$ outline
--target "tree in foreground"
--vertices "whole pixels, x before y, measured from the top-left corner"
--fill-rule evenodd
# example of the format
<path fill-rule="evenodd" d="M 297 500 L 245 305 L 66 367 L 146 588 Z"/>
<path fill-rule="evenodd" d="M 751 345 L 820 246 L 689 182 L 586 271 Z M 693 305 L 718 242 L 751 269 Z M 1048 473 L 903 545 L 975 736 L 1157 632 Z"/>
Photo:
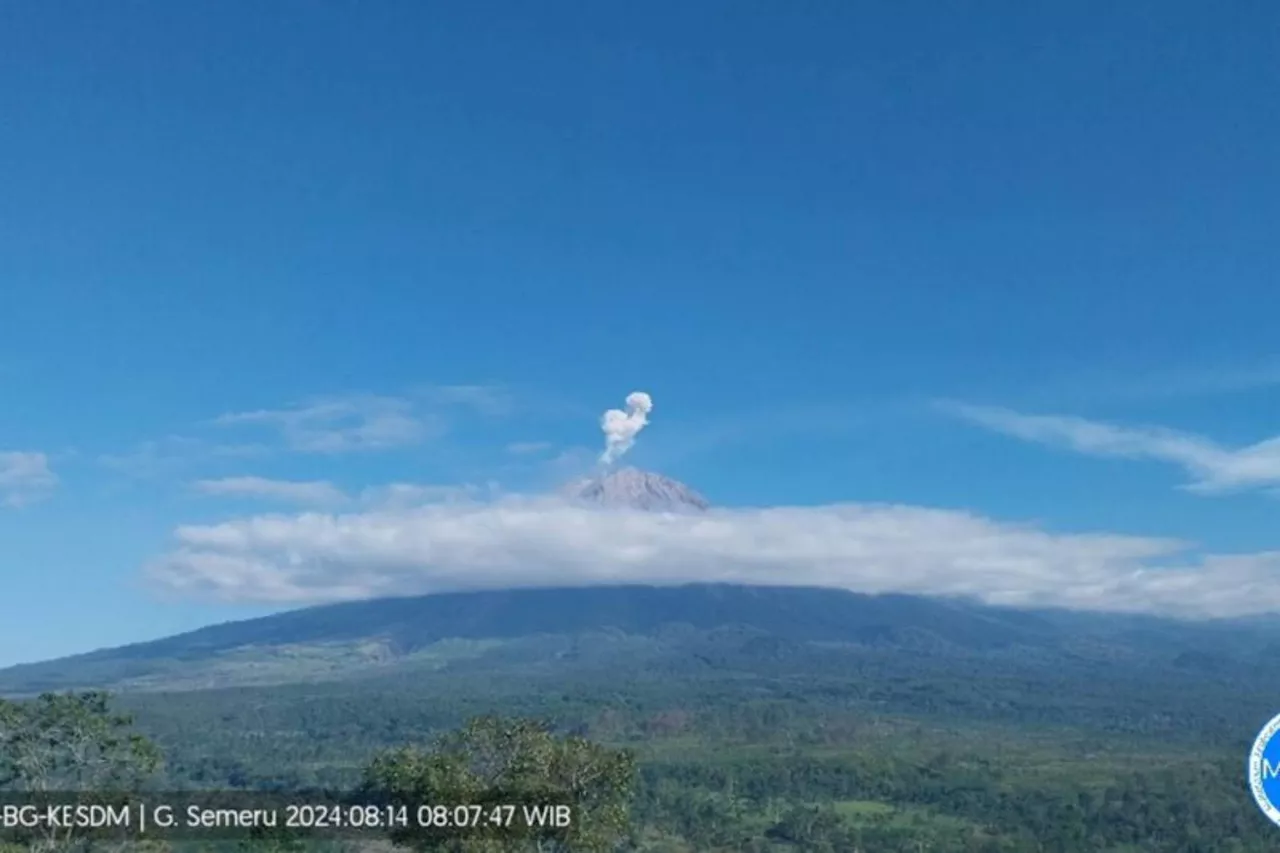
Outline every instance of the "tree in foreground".
<path fill-rule="evenodd" d="M 54 795 L 60 798 L 85 793 L 93 802 L 107 802 L 114 796 L 125 799 L 154 773 L 160 764 L 160 751 L 148 740 L 132 730 L 132 718 L 112 711 L 107 694 L 100 692 L 47 694 L 26 702 L 0 701 L 0 791 L 19 792 L 29 796 Z M 23 841 L 28 850 L 63 850 L 88 846 L 90 840 L 67 829 L 47 828 L 33 831 Z"/>
<path fill-rule="evenodd" d="M 392 840 L 419 850 L 455 853 L 497 853 L 501 851 L 536 851 L 540 853 L 597 853 L 616 849 L 629 833 L 629 804 L 635 772 L 633 755 L 577 737 L 559 737 L 541 723 L 490 716 L 473 719 L 464 728 L 441 737 L 430 749 L 402 748 L 379 755 L 365 771 L 362 795 L 405 806 L 411 819 L 419 806 L 470 807 L 480 815 L 478 828 L 428 828 L 415 824 L 392 833 Z M 527 810 L 568 805 L 571 816 L 567 826 L 542 825 L 527 820 Z M 506 827 L 493 823 L 493 815 L 511 815 Z"/>
<path fill-rule="evenodd" d="M 106 692 L 47 694 L 27 702 L 0 701 L 0 788 L 33 792 L 122 791 L 133 789 L 155 772 L 160 762 L 160 752 L 150 741 L 132 730 L 132 717 L 112 711 Z"/>

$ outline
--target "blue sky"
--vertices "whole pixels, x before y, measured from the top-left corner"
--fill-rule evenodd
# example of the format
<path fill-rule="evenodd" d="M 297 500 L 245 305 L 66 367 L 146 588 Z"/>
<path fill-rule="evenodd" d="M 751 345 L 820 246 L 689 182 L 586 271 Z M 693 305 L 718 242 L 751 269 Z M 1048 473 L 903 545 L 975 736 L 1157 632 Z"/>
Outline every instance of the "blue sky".
<path fill-rule="evenodd" d="M 1272 594 L 1280 448 L 1258 443 L 1277 435 L 1280 179 L 1280 10 L 1273 2 L 1108 4 L 725 3 L 25 3 L 0 8 L 0 665 L 49 657 L 343 595 L 600 577 L 551 567 L 535 578 L 529 561 L 612 565 L 610 577 L 788 579 L 881 590 L 883 565 L 910 591 L 974 594 L 992 601 L 1187 612 L 1220 592 L 1208 615 L 1228 615 Z M 723 545 L 639 519 L 599 520 L 604 543 L 573 538 L 582 525 L 530 498 L 588 470 L 602 448 L 599 416 L 635 389 L 652 394 L 655 411 L 626 460 L 688 481 L 726 510 Z M 663 561 L 616 560 L 619 536 Z M 767 537 L 743 546 L 744 526 Z M 936 543 L 907 553 L 897 541 Z"/>

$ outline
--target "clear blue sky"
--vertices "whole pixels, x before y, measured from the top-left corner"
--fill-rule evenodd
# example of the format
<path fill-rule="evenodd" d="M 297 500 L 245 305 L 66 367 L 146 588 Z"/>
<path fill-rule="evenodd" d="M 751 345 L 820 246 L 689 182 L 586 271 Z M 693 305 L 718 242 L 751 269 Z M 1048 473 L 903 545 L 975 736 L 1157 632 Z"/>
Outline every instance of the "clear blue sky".
<path fill-rule="evenodd" d="M 321 513 L 382 513 L 374 494 L 324 503 L 325 486 L 352 496 L 391 482 L 534 493 L 587 464 L 600 445 L 599 414 L 637 389 L 654 396 L 652 420 L 627 459 L 688 481 L 724 507 L 888 502 L 965 511 L 1002 524 L 1188 540 L 1207 552 L 1254 555 L 1274 549 L 1280 449 L 1260 443 L 1279 432 L 1280 347 L 1280 6 L 1270 0 L 1105 3 L 725 2 L 23 3 L 0 7 L 0 505 L 0 664 L 87 650 L 287 605 L 158 594 L 143 569 L 176 550 L 213 547 L 174 532 L 272 513 L 297 524 L 296 498 Z"/>

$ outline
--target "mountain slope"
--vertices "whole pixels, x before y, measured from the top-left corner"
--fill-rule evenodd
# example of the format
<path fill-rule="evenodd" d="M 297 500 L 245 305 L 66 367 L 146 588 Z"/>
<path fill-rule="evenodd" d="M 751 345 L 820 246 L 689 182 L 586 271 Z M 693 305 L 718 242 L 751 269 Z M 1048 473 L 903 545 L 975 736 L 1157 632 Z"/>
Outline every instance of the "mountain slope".
<path fill-rule="evenodd" d="M 474 592 L 372 600 L 314 607 L 246 621 L 217 625 L 159 640 L 0 671 L 0 693 L 23 693 L 73 687 L 157 688 L 281 683 L 335 679 L 367 674 L 371 667 L 414 665 L 437 669 L 465 662 L 471 672 L 524 660 L 570 667 L 588 659 L 595 664 L 643 658 L 688 661 L 712 648 L 731 652 L 736 665 L 829 649 L 873 648 L 887 653 L 1028 661 L 1046 667 L 1089 659 L 1187 667 L 1198 660 L 1234 660 L 1275 642 L 1275 630 L 1087 614 L 1029 612 L 902 595 L 873 596 L 832 589 L 699 584 L 676 587 L 631 586 Z"/>
<path fill-rule="evenodd" d="M 700 512 L 710 508 L 707 500 L 685 484 L 659 474 L 626 467 L 599 477 L 583 480 L 570 485 L 564 492 L 568 497 L 587 504 L 609 508 L 623 508 L 662 512 Z"/>

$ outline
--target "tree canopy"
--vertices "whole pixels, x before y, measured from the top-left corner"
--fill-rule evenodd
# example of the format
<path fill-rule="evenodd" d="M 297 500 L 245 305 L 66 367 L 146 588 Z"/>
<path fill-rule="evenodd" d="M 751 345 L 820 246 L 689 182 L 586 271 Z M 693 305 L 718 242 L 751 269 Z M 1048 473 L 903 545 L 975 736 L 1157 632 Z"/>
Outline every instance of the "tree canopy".
<path fill-rule="evenodd" d="M 633 756 L 627 751 L 611 749 L 576 736 L 558 736 L 542 723 L 484 716 L 473 719 L 460 729 L 443 736 L 427 749 L 406 747 L 379 754 L 367 769 L 362 788 L 365 794 L 408 805 L 480 806 L 486 815 L 494 808 L 514 808 L 511 821 L 503 827 L 487 826 L 467 834 L 456 830 L 434 831 L 417 827 L 394 834 L 392 839 L 420 850 L 478 853 L 492 851 L 606 851 L 614 848 L 628 833 L 630 796 L 635 772 Z M 572 810 L 568 826 L 536 825 L 527 819 L 525 808 L 567 806 Z"/>

